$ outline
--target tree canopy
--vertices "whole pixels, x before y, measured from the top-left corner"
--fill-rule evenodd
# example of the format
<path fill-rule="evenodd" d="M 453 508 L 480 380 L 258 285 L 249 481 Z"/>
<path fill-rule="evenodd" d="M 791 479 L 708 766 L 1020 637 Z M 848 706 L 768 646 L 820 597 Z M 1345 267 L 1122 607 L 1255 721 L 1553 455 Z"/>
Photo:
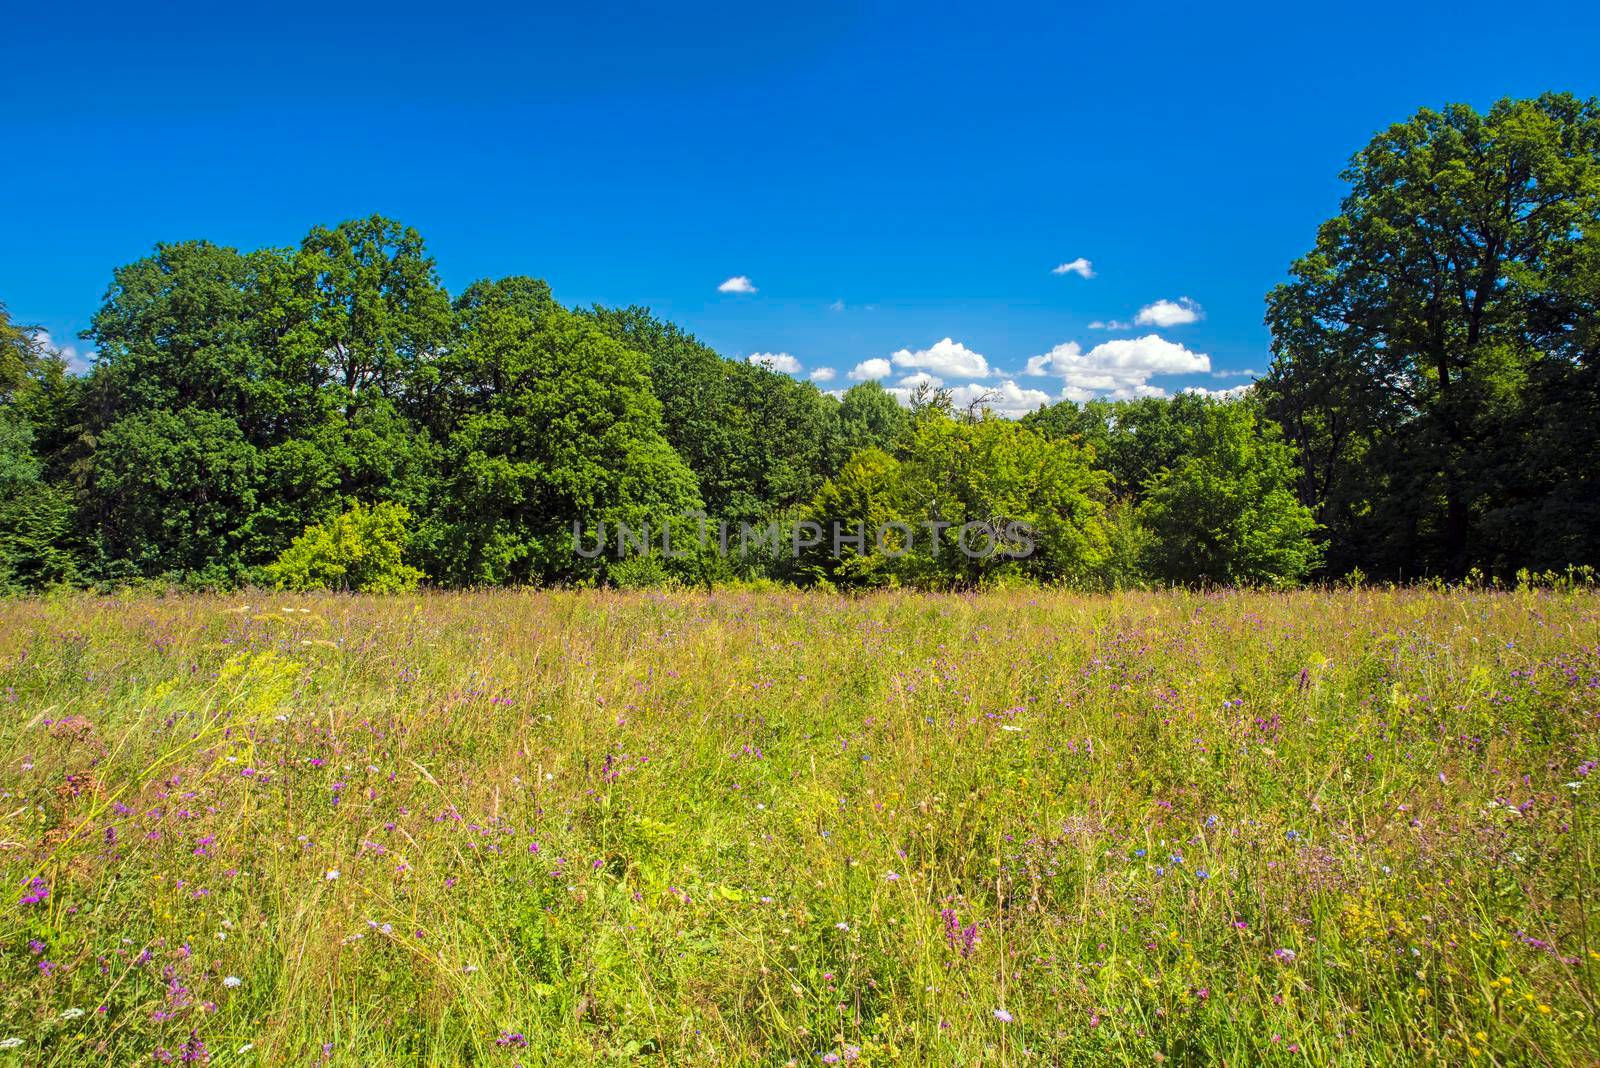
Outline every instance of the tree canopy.
<path fill-rule="evenodd" d="M 1320 226 L 1315 246 L 1267 298 L 1275 361 L 1257 390 L 1304 460 L 1298 492 L 1329 531 L 1331 568 L 1359 567 L 1384 576 L 1459 575 L 1474 567 L 1493 573 L 1594 561 L 1600 553 L 1600 489 L 1595 458 L 1600 441 L 1597 369 L 1600 339 L 1600 104 L 1560 93 L 1527 100 L 1501 100 L 1484 115 L 1465 105 L 1425 110 L 1377 135 L 1352 161 L 1343 178 L 1351 185 L 1338 215 Z"/>

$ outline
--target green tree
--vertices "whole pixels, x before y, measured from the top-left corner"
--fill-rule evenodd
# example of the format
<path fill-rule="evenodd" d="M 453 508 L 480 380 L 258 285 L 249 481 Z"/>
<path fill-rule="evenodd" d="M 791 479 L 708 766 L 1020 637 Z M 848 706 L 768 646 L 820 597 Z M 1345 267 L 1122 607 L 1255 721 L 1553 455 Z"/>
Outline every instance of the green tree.
<path fill-rule="evenodd" d="M 252 563 L 245 556 L 261 478 L 260 455 L 229 417 L 204 408 L 187 407 L 174 412 L 159 410 L 130 414 L 110 426 L 101 437 L 95 459 L 92 494 L 101 546 L 110 559 L 126 562 L 136 574 L 151 577 L 190 577 L 208 584 L 233 584 L 244 578 Z"/>
<path fill-rule="evenodd" d="M 4 303 L 0 301 L 0 403 L 9 402 L 37 372 L 42 359 L 30 330 L 14 323 Z"/>
<path fill-rule="evenodd" d="M 1116 401 L 1097 399 L 1082 404 L 1067 400 L 1026 414 L 1021 422 L 1050 438 L 1072 440 L 1091 450 L 1097 464 L 1110 474 L 1112 491 L 1119 499 L 1140 500 L 1152 479 L 1180 458 L 1192 430 L 1204 419 L 1205 397 L 1186 393 L 1170 398 L 1150 397 Z"/>
<path fill-rule="evenodd" d="M 1106 531 L 1107 475 L 1093 466 L 1091 453 L 1071 441 L 1053 441 L 1020 424 L 985 412 L 979 419 L 951 418 L 935 405 L 921 412 L 906 444 L 903 466 L 908 511 L 920 525 L 939 524 L 938 534 L 918 537 L 915 550 L 906 557 L 906 573 L 921 583 L 971 585 L 1008 573 L 1051 582 L 1085 583 L 1104 564 L 1110 549 Z M 975 556 L 962 551 L 961 528 L 978 523 L 997 533 L 1005 532 L 1015 522 L 1030 530 L 1031 550 L 1014 559 L 1002 552 Z M 988 541 L 974 530 L 965 541 L 969 549 L 982 551 Z M 1020 552 L 1027 547 L 1011 541 L 1006 551 Z"/>
<path fill-rule="evenodd" d="M 799 564 L 799 574 L 812 579 L 821 578 L 841 587 L 868 587 L 891 583 L 900 567 L 895 555 L 907 548 L 907 540 L 917 532 L 891 527 L 905 522 L 906 489 L 900 462 L 879 448 L 866 447 L 849 459 L 835 476 L 822 486 L 801 516 L 821 526 L 822 542 L 806 548 Z"/>
<path fill-rule="evenodd" d="M 1501 100 L 1484 115 L 1465 105 L 1423 111 L 1377 135 L 1353 160 L 1343 176 L 1351 185 L 1338 216 L 1321 225 L 1314 248 L 1267 299 L 1275 359 L 1258 392 L 1305 460 L 1298 491 L 1331 533 L 1330 567 L 1358 566 L 1379 575 L 1460 574 L 1474 566 L 1506 574 L 1529 561 L 1584 562 L 1600 556 L 1595 465 L 1596 248 L 1600 238 L 1600 103 L 1551 93 L 1533 100 Z"/>
<path fill-rule="evenodd" d="M 295 357 L 291 367 L 321 385 L 332 386 L 344 400 L 346 415 L 353 417 L 363 398 L 378 396 L 403 399 L 420 408 L 432 397 L 439 379 L 432 366 L 451 329 L 451 304 L 418 232 L 391 219 L 377 216 L 344 222 L 333 228 L 316 227 L 304 238 L 279 281 L 281 345 Z"/>
<path fill-rule="evenodd" d="M 604 560 L 587 561 L 574 553 L 574 522 L 595 529 L 625 523 L 637 530 L 701 509 L 694 475 L 663 436 L 660 405 L 651 391 L 647 359 L 610 336 L 591 319 L 555 306 L 527 279 L 475 283 L 457 300 L 458 334 L 444 372 L 455 426 L 444 449 L 447 472 L 438 548 L 439 573 L 452 582 L 468 585 L 596 577 L 604 572 Z"/>
<path fill-rule="evenodd" d="M 846 459 L 864 449 L 892 450 L 910 426 L 911 414 L 876 380 L 856 384 L 845 391 L 836 411 L 838 430 L 835 439 L 835 449 L 840 459 Z"/>
<path fill-rule="evenodd" d="M 247 254 L 201 241 L 157 245 L 154 254 L 114 271 L 112 282 L 87 334 L 100 353 L 87 414 L 94 433 L 132 412 L 196 407 L 226 413 L 254 445 L 264 445 L 287 414 L 294 398 L 286 392 L 263 336 L 264 314 L 260 285 L 263 274 L 281 266 L 280 254 L 269 251 Z"/>
<path fill-rule="evenodd" d="M 596 307 L 586 313 L 608 334 L 648 358 L 652 390 L 661 404 L 663 436 L 693 471 L 706 509 L 711 519 L 752 523 L 808 500 L 843 457 L 833 443 L 837 435 L 836 403 L 813 386 L 760 366 L 728 360 L 671 324 L 660 321 L 643 308 L 610 309 Z"/>
<path fill-rule="evenodd" d="M 10 400 L 0 401 L 0 592 L 36 589 L 75 580 L 78 572 L 77 560 L 71 551 L 72 507 L 70 497 L 42 479 L 42 464 L 34 452 L 32 428 L 19 405 Z"/>
<path fill-rule="evenodd" d="M 804 515 L 824 526 L 824 542 L 802 560 L 802 574 L 848 585 L 901 581 L 920 586 L 976 586 L 1007 576 L 1077 583 L 1093 581 L 1112 551 L 1106 523 L 1107 476 L 1093 468 L 1089 452 L 1071 441 L 1052 440 L 1020 424 L 987 414 L 975 419 L 954 416 L 939 396 L 923 397 L 895 456 L 870 448 L 858 453 L 814 497 Z M 861 523 L 866 535 L 865 552 L 841 541 L 841 554 L 834 560 L 832 540 L 834 522 L 848 539 Z M 889 532 L 881 547 L 876 540 L 880 528 Z"/>
<path fill-rule="evenodd" d="M 322 589 L 372 593 L 395 593 L 413 591 L 424 577 L 422 570 L 405 563 L 411 515 L 405 507 L 385 501 L 369 507 L 358 503 L 329 522 L 308 527 L 266 570 L 267 578 L 280 588 L 302 591 Z"/>
<path fill-rule="evenodd" d="M 246 254 L 200 241 L 158 245 L 153 255 L 118 269 L 89 334 L 101 353 L 96 368 L 81 390 L 60 389 L 45 438 L 51 471 L 61 471 L 77 488 L 83 524 L 103 540 L 108 559 L 125 559 L 140 574 L 190 559 L 235 576 L 275 558 L 306 526 L 336 517 L 351 501 L 390 500 L 421 509 L 431 500 L 439 455 L 435 440 L 419 422 L 437 398 L 437 355 L 450 330 L 450 306 L 419 236 L 409 228 L 377 216 L 313 230 L 295 251 L 265 250 Z M 183 423 L 241 439 L 224 451 L 250 455 L 249 513 L 233 517 L 224 541 L 201 545 L 202 531 L 161 524 L 133 485 L 111 497 L 97 491 L 123 478 L 105 465 L 129 463 L 129 448 L 146 449 L 175 432 L 170 415 L 184 412 Z M 141 537 L 181 537 L 185 546 L 130 544 L 131 530 Z M 195 508 L 217 497 L 196 484 Z M 216 434 L 189 452 L 222 445 Z M 223 539 L 221 525 L 202 527 Z M 156 437 L 137 429 L 163 426 Z M 162 463 L 146 454 L 139 465 Z"/>
<path fill-rule="evenodd" d="M 1158 579 L 1178 583 L 1215 583 L 1227 585 L 1286 585 L 1303 579 L 1318 564 L 1319 548 L 1312 538 L 1317 527 L 1309 509 L 1298 500 L 1293 489 L 1298 475 L 1293 454 L 1276 425 L 1258 418 L 1253 404 L 1205 402 L 1203 420 L 1190 434 L 1181 458 L 1151 481 L 1139 513 L 1151 536 L 1145 547 L 1149 572 Z"/>

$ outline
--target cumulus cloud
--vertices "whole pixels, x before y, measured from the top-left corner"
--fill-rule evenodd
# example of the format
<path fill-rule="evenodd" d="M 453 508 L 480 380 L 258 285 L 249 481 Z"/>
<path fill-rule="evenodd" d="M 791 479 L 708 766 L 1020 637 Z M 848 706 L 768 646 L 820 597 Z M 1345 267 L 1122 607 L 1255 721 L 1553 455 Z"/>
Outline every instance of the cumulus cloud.
<path fill-rule="evenodd" d="M 952 403 L 957 410 L 964 410 L 973 405 L 1006 418 L 1017 418 L 1052 402 L 1050 394 L 1042 390 L 1021 387 L 1010 378 L 993 385 L 975 382 L 957 384 L 947 389 Z M 937 377 L 919 373 L 901 380 L 899 384 L 885 387 L 885 391 L 893 397 L 903 406 L 909 407 L 921 384 L 938 388 L 942 385 Z"/>
<path fill-rule="evenodd" d="M 1244 369 L 1242 370 L 1217 370 L 1212 372 L 1212 377 L 1217 379 L 1238 378 L 1247 378 L 1254 379 L 1259 377 L 1259 373 L 1252 369 Z"/>
<path fill-rule="evenodd" d="M 893 353 L 890 358 L 895 366 L 931 372 L 935 374 L 953 377 L 979 378 L 988 377 L 991 372 L 986 357 L 947 337 L 927 348 L 920 350 L 901 349 Z"/>
<path fill-rule="evenodd" d="M 1228 401 L 1236 400 L 1246 395 L 1253 387 L 1253 383 L 1247 383 L 1229 388 L 1212 390 L 1205 387 L 1195 386 L 1186 387 L 1180 392 L 1201 395 L 1217 400 Z"/>
<path fill-rule="evenodd" d="M 1085 279 L 1095 277 L 1091 261 L 1081 256 L 1073 260 L 1062 263 L 1052 269 L 1051 273 L 1057 275 L 1076 274 Z"/>
<path fill-rule="evenodd" d="M 888 377 L 893 373 L 893 368 L 889 360 L 881 358 L 874 358 L 863 361 L 848 373 L 847 377 L 853 381 L 863 381 L 881 379 Z"/>
<path fill-rule="evenodd" d="M 1076 342 L 1067 342 L 1056 346 L 1047 353 L 1029 358 L 1026 370 L 1031 376 L 1052 375 L 1063 379 L 1063 397 L 1081 402 L 1103 394 L 1116 399 L 1166 395 L 1164 390 L 1148 383 L 1153 376 L 1204 373 L 1211 371 L 1209 355 L 1190 351 L 1181 345 L 1152 334 L 1137 338 L 1106 341 L 1085 352 Z"/>
<path fill-rule="evenodd" d="M 1203 315 L 1203 310 L 1198 303 L 1187 297 L 1181 297 L 1176 301 L 1162 299 L 1141 308 L 1134 319 L 1135 324 L 1162 327 L 1169 327 L 1188 324 L 1198 321 Z"/>
<path fill-rule="evenodd" d="M 74 374 L 85 374 L 92 368 L 96 353 L 92 350 L 81 350 L 72 344 L 57 344 L 46 330 L 35 330 L 32 334 L 35 345 L 40 349 L 57 354 L 64 360 L 70 372 Z"/>
<path fill-rule="evenodd" d="M 1088 325 L 1090 329 L 1099 330 L 1118 330 L 1129 329 L 1133 324 L 1126 322 L 1113 319 L 1114 320 L 1099 320 L 1091 321 Z"/>
<path fill-rule="evenodd" d="M 1048 353 L 1030 357 L 1026 365 L 1024 373 L 1031 376 L 1040 376 L 1061 373 L 1056 370 L 1058 362 L 1064 367 L 1067 361 L 1081 358 L 1081 347 L 1076 341 L 1070 341 L 1056 346 Z"/>
<path fill-rule="evenodd" d="M 1051 402 L 1053 398 L 1044 391 L 1020 386 L 1012 379 L 1005 379 L 992 387 L 981 383 L 970 383 L 954 387 L 950 392 L 954 405 L 958 410 L 967 408 L 977 402 L 979 407 L 1008 418 L 1018 418 Z"/>
<path fill-rule="evenodd" d="M 753 365 L 765 366 L 772 370 L 787 374 L 796 374 L 804 370 L 801 362 L 793 356 L 785 352 L 777 353 L 754 353 L 747 357 L 747 362 Z"/>
<path fill-rule="evenodd" d="M 834 368 L 822 367 L 813 370 L 809 376 L 810 380 L 814 382 L 827 382 L 832 381 L 836 375 Z"/>
<path fill-rule="evenodd" d="M 717 287 L 719 292 L 727 293 L 752 294 L 758 292 L 757 288 L 747 276 L 740 275 L 728 278 Z"/>

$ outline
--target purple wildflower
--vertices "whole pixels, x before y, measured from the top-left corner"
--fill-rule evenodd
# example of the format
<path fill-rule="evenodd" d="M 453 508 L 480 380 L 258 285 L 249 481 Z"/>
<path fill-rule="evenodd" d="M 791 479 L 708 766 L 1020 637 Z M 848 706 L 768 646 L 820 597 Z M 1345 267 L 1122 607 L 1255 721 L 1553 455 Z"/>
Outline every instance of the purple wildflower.
<path fill-rule="evenodd" d="M 945 935 L 948 945 L 959 952 L 962 957 L 970 956 L 979 940 L 977 923 L 962 927 L 955 911 L 947 908 L 940 911 L 945 924 Z"/>
<path fill-rule="evenodd" d="M 203 1041 L 198 1036 L 197 1032 L 192 1030 L 190 1035 L 181 1048 L 181 1060 L 185 1063 L 195 1063 L 204 1064 L 209 1062 L 209 1052 Z"/>

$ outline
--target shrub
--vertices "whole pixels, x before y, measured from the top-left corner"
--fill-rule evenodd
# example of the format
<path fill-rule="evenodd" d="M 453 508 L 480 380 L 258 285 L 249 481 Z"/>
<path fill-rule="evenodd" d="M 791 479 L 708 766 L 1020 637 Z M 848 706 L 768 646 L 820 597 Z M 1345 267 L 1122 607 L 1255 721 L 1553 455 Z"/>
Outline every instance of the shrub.
<path fill-rule="evenodd" d="M 377 593 L 393 593 L 414 590 L 424 577 L 420 570 L 405 563 L 402 556 L 411 537 L 407 528 L 411 515 L 405 507 L 383 501 L 370 507 L 358 504 L 328 523 L 310 526 L 267 569 L 268 577 L 280 588 L 301 591 L 324 589 Z"/>

